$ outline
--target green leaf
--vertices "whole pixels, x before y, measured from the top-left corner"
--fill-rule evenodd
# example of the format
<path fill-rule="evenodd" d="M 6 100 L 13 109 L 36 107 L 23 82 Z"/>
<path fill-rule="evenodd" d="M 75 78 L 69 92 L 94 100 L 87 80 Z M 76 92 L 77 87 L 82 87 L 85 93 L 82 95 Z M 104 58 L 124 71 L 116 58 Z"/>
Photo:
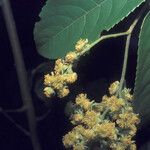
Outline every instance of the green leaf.
<path fill-rule="evenodd" d="M 138 54 L 137 67 L 135 84 L 134 95 L 135 98 L 134 105 L 136 112 L 140 114 L 141 118 L 141 127 L 146 126 L 149 124 L 150 124 L 150 13 L 148 13 L 145 18 L 142 25 L 140 35 L 139 43 Z"/>
<path fill-rule="evenodd" d="M 41 20 L 35 24 L 34 35 L 38 51 L 43 56 L 47 58 L 51 58 L 52 59 L 60 57 L 64 57 L 67 52 L 73 50 L 76 42 L 81 38 L 85 39 L 85 38 L 89 39 L 89 42 L 93 42 L 99 38 L 100 34 L 103 30 L 108 30 L 111 28 L 131 12 L 145 0 L 47 0 L 46 4 L 41 11 L 40 16 Z"/>

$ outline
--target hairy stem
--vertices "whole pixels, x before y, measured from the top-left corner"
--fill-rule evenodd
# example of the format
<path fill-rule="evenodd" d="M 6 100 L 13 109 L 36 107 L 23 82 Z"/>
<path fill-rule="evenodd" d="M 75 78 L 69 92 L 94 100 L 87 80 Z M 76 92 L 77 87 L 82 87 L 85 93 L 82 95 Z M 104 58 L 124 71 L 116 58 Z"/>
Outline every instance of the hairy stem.
<path fill-rule="evenodd" d="M 34 107 L 32 101 L 31 95 L 30 93 L 30 89 L 28 85 L 27 76 L 22 54 L 21 49 L 19 42 L 19 38 L 18 38 L 16 29 L 15 24 L 10 5 L 9 0 L 3 0 L 2 3 L 2 9 L 4 16 L 9 37 L 12 48 L 12 52 L 14 57 L 14 59 L 16 66 L 17 74 L 20 87 L 21 93 L 22 98 L 24 107 L 27 107 L 26 112 L 28 120 L 30 132 L 30 136 L 32 143 L 33 149 L 36 150 L 41 150 L 41 145 L 40 147 L 39 140 L 37 134 L 36 119 Z"/>

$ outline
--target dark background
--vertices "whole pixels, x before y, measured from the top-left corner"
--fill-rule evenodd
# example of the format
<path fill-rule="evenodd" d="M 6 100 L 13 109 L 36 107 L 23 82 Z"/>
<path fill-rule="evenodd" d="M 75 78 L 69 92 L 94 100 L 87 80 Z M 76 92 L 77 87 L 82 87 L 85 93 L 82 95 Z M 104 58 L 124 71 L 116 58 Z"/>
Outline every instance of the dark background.
<path fill-rule="evenodd" d="M 41 79 L 41 74 L 37 69 L 36 75 L 32 75 L 33 70 L 40 64 L 44 62 L 51 62 L 46 59 L 40 56 L 37 52 L 34 41 L 33 36 L 33 30 L 35 22 L 39 19 L 38 15 L 44 3 L 44 0 L 34 1 L 36 0 L 12 0 L 11 3 L 15 21 L 21 45 L 25 63 L 27 70 L 34 102 L 36 109 L 37 114 L 39 115 L 45 112 L 46 110 L 51 109 L 51 113 L 49 114 L 47 118 L 38 125 L 40 141 L 44 150 L 52 149 L 55 150 L 62 150 L 63 148 L 61 140 L 63 135 L 68 132 L 71 127 L 67 118 L 64 113 L 64 108 L 67 102 L 58 100 L 47 103 L 39 97 L 38 97 L 34 91 L 35 84 L 40 77 Z M 97 99 L 105 93 L 109 84 L 114 81 L 120 79 L 122 63 L 123 63 L 123 59 L 125 42 L 125 37 L 120 38 L 108 40 L 96 45 L 92 50 L 89 55 L 82 58 L 76 70 L 81 76 L 79 82 L 71 90 L 80 89 L 83 91 L 88 92 L 90 97 Z M 0 10 L 0 78 L 0 106 L 4 109 L 14 109 L 19 107 L 22 105 L 21 100 L 14 62 L 10 44 L 1 9 Z M 0 113 L 0 150 L 7 150 L 11 149 L 18 150 L 32 150 L 30 140 L 21 132 L 6 118 Z M 136 66 L 136 56 L 139 28 L 141 20 L 139 24 L 136 28 L 132 37 L 130 49 L 126 80 L 127 80 L 127 86 L 133 88 L 134 86 L 134 82 Z M 127 18 L 113 28 L 109 33 L 113 33 L 117 32 L 126 31 L 137 15 L 140 10 L 142 6 L 133 13 Z M 27 128 L 25 114 L 14 114 L 10 114 L 16 121 L 22 125 Z M 144 141 L 148 139 L 148 133 L 147 135 L 144 130 L 139 132 L 137 137 L 137 141 L 138 147 L 142 145 Z M 108 34 L 106 31 L 102 34 Z M 33 80 L 30 78 L 33 77 Z"/>

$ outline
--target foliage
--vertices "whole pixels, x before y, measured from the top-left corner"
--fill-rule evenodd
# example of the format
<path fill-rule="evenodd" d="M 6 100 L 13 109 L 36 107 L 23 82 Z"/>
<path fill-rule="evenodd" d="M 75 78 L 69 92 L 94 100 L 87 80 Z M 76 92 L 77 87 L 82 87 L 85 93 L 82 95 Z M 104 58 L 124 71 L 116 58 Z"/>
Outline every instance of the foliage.
<path fill-rule="evenodd" d="M 134 93 L 135 99 L 134 103 L 135 109 L 139 114 L 140 112 L 141 120 L 142 118 L 141 126 L 145 126 L 150 124 L 150 86 L 150 37 L 150 13 L 148 13 L 144 20 L 142 25 L 140 34 L 139 39 L 140 37 L 139 44 L 138 52 L 137 69 L 136 76 L 135 89 Z"/>
<path fill-rule="evenodd" d="M 111 28 L 131 12 L 145 0 L 88 0 L 47 0 L 46 4 L 41 11 L 40 16 L 41 20 L 35 24 L 34 35 L 37 46 L 38 52 L 43 56 L 47 58 L 52 59 L 62 57 L 64 57 L 68 51 L 73 50 L 75 44 L 80 38 L 84 39 L 88 39 L 90 43 L 98 39 L 100 34 L 104 30 L 108 30 Z"/>

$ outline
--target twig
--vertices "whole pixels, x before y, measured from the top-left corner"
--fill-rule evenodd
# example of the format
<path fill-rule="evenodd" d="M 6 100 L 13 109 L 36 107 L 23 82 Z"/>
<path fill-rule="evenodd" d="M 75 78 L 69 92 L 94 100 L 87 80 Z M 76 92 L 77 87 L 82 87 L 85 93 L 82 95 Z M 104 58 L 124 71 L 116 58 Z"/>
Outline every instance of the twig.
<path fill-rule="evenodd" d="M 128 59 L 128 55 L 130 43 L 131 38 L 132 34 L 133 31 L 138 22 L 143 14 L 147 8 L 147 4 L 145 4 L 145 5 L 141 11 L 138 16 L 134 21 L 130 27 L 127 32 L 128 33 L 126 43 L 125 49 L 124 60 L 123 64 L 121 77 L 118 91 L 116 95 L 118 96 L 118 94 L 121 98 L 121 93 L 125 79 L 127 64 Z"/>
<path fill-rule="evenodd" d="M 130 33 L 127 37 L 125 50 L 124 59 L 122 71 L 120 82 L 119 87 L 117 94 L 118 97 L 118 94 L 121 98 L 121 93 L 123 86 L 123 85 L 125 78 L 127 65 L 128 57 L 129 48 L 131 36 L 131 35 Z"/>
<path fill-rule="evenodd" d="M 27 108 L 23 106 L 23 107 L 16 109 L 11 109 L 3 110 L 7 113 L 21 113 L 25 112 Z"/>
<path fill-rule="evenodd" d="M 26 112 L 28 120 L 31 137 L 32 145 L 34 150 L 41 150 L 41 148 L 37 134 L 36 120 L 34 107 L 33 105 L 31 96 L 28 84 L 27 75 L 23 58 L 20 45 L 19 42 L 19 38 L 18 38 L 15 24 L 10 5 L 9 0 L 2 0 L 2 9 L 4 16 L 5 21 L 8 32 L 9 37 L 12 48 L 12 52 L 14 57 L 14 59 L 16 66 L 17 74 L 20 87 L 23 104 L 27 108 Z"/>
<path fill-rule="evenodd" d="M 22 126 L 17 123 L 16 122 L 13 118 L 6 113 L 2 108 L 0 108 L 0 112 L 12 123 L 22 132 L 27 136 L 29 137 L 30 135 L 29 131 L 28 131 L 22 127 Z"/>
<path fill-rule="evenodd" d="M 104 40 L 112 38 L 117 38 L 123 36 L 125 36 L 129 34 L 128 32 L 120 32 L 122 33 L 117 33 L 113 34 L 105 35 L 101 37 L 95 41 L 93 42 L 86 48 L 82 51 L 83 54 L 90 50 L 93 46 Z"/>

